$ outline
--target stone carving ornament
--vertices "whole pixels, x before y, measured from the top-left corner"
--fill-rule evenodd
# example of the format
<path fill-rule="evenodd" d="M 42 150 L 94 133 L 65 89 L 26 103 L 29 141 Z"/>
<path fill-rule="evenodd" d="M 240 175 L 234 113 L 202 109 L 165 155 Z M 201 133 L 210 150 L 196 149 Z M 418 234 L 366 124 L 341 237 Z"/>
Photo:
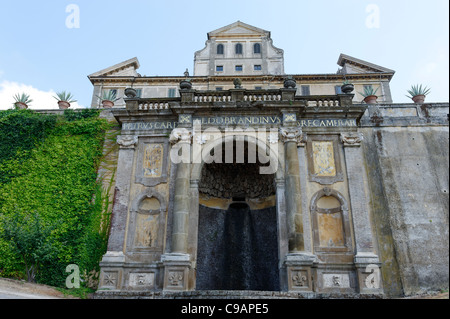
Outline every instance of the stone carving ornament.
<path fill-rule="evenodd" d="M 120 146 L 120 148 L 134 148 L 138 141 L 138 136 L 132 135 L 133 136 L 125 135 L 121 135 L 117 137 L 117 142 Z"/>
<path fill-rule="evenodd" d="M 192 136 L 192 132 L 185 128 L 175 128 L 171 133 L 169 139 L 169 140 L 172 144 L 181 143 L 191 143 Z"/>
<path fill-rule="evenodd" d="M 299 143 L 301 139 L 302 134 L 302 130 L 301 129 L 297 127 L 293 128 L 286 128 L 282 127 L 281 129 L 280 127 L 281 140 L 285 143 L 290 142 L 294 142 Z"/>
<path fill-rule="evenodd" d="M 362 141 L 363 141 L 363 137 L 362 133 L 341 133 L 340 138 L 341 142 L 345 145 L 343 146 L 360 146 Z"/>

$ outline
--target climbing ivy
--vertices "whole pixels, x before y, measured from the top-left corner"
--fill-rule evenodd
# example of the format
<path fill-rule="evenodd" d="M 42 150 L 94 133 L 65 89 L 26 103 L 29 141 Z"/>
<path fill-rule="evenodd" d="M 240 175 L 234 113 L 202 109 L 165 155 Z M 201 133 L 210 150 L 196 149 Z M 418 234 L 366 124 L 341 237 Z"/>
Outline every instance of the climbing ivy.
<path fill-rule="evenodd" d="M 0 269 L 0 276 L 18 278 L 23 278 L 50 285 L 63 287 L 67 276 L 65 270 L 68 264 L 77 264 L 80 268 L 81 273 L 88 273 L 93 270 L 98 270 L 98 264 L 106 248 L 108 225 L 108 204 L 105 198 L 108 194 L 97 177 L 97 172 L 103 156 L 103 145 L 106 131 L 111 127 L 106 120 L 98 118 L 98 112 L 90 111 L 75 112 L 71 110 L 62 116 L 40 114 L 27 110 L 9 110 L 0 112 Z M 29 275 L 30 269 L 34 271 L 32 279 Z"/>

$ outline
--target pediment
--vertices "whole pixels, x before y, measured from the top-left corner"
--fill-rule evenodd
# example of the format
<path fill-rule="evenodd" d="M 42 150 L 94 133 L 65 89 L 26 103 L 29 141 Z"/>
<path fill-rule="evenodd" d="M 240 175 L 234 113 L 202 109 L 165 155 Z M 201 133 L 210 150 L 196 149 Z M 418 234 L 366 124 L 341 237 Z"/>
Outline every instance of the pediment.
<path fill-rule="evenodd" d="M 346 73 L 357 73 L 355 74 L 362 73 L 395 73 L 395 71 L 375 64 L 359 59 L 344 54 L 340 54 L 338 61 L 338 65 L 346 69 Z"/>
<path fill-rule="evenodd" d="M 140 66 L 138 59 L 136 57 L 131 59 L 130 59 L 117 64 L 89 75 L 88 77 L 107 76 L 137 76 L 137 72 L 136 71 Z"/>
<path fill-rule="evenodd" d="M 236 22 L 208 33 L 208 38 L 226 37 L 255 36 L 266 36 L 270 37 L 270 32 L 250 25 L 244 23 L 240 21 Z"/>

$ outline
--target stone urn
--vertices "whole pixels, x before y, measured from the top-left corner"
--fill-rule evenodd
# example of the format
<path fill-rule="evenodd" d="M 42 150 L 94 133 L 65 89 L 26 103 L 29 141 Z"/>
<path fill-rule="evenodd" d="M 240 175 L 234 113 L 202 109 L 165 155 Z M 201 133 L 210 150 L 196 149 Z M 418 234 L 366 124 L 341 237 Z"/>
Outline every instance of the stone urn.
<path fill-rule="evenodd" d="M 188 90 L 192 89 L 192 83 L 188 80 L 182 80 L 180 83 L 180 89 L 183 90 Z"/>
<path fill-rule="evenodd" d="M 124 92 L 127 98 L 135 98 L 137 96 L 137 92 L 136 89 L 132 88 L 126 88 Z"/>
<path fill-rule="evenodd" d="M 370 95 L 364 98 L 364 102 L 368 104 L 376 104 L 377 102 L 377 98 L 379 98 L 375 95 Z"/>
<path fill-rule="evenodd" d="M 233 81 L 234 87 L 236 89 L 240 89 L 241 87 L 242 82 L 239 78 L 235 78 Z"/>
<path fill-rule="evenodd" d="M 350 94 L 354 89 L 354 85 L 350 83 L 346 83 L 348 84 L 343 84 L 341 87 L 341 91 L 345 94 Z"/>
<path fill-rule="evenodd" d="M 114 102 L 112 101 L 106 100 L 102 100 L 102 104 L 103 108 L 112 108 L 114 106 Z"/>
<path fill-rule="evenodd" d="M 28 107 L 28 105 L 22 102 L 17 102 L 14 104 L 17 110 L 18 108 L 19 110 L 23 109 L 27 109 Z"/>
<path fill-rule="evenodd" d="M 412 96 L 412 101 L 413 99 L 414 103 L 419 104 L 423 104 L 425 100 L 425 95 L 417 95 L 413 97 Z"/>
<path fill-rule="evenodd" d="M 66 101 L 58 101 L 59 110 L 60 109 L 68 109 L 70 107 L 70 103 Z"/>
<path fill-rule="evenodd" d="M 291 76 L 288 76 L 284 81 L 284 88 L 294 88 L 296 87 L 296 83 L 295 79 Z"/>

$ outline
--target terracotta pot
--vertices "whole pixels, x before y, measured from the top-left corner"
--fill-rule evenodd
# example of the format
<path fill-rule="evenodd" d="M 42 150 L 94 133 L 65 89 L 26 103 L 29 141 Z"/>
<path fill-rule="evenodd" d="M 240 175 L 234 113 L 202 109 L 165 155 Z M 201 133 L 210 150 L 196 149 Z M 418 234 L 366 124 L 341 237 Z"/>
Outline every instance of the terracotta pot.
<path fill-rule="evenodd" d="M 423 104 L 425 100 L 425 95 L 417 95 L 413 97 L 412 96 L 412 101 L 413 99 L 414 103 L 419 104 Z"/>
<path fill-rule="evenodd" d="M 102 106 L 105 108 L 112 108 L 114 105 L 115 104 L 111 101 L 105 100 L 102 101 Z"/>
<path fill-rule="evenodd" d="M 70 103 L 69 103 L 66 101 L 58 101 L 59 110 L 60 109 L 68 109 L 70 107 Z"/>
<path fill-rule="evenodd" d="M 364 102 L 366 102 L 368 104 L 376 104 L 377 100 L 377 96 L 375 95 L 371 95 L 366 97 L 365 96 Z"/>
<path fill-rule="evenodd" d="M 28 105 L 24 103 L 20 102 L 16 102 L 15 105 L 16 108 L 19 109 L 27 109 L 28 107 Z"/>

